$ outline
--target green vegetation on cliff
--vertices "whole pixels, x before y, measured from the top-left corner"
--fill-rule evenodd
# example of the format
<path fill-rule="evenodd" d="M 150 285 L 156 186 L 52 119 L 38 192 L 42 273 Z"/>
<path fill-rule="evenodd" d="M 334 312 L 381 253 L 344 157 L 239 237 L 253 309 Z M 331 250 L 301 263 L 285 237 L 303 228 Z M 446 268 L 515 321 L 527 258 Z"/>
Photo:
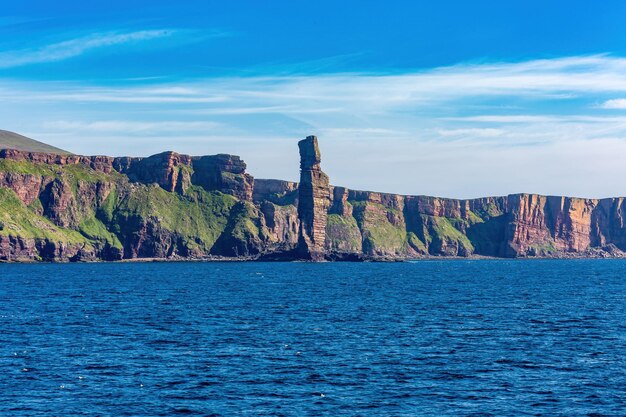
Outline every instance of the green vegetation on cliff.
<path fill-rule="evenodd" d="M 18 237 L 47 239 L 54 242 L 79 243 L 124 250 L 142 242 L 141 233 L 158 234 L 157 239 L 170 239 L 162 248 L 163 255 L 180 251 L 184 254 L 207 255 L 229 225 L 228 236 L 233 242 L 258 242 L 260 231 L 249 208 L 245 206 L 237 212 L 237 216 L 231 216 L 231 211 L 239 203 L 235 197 L 216 191 L 207 191 L 201 187 L 192 185 L 183 193 L 167 191 L 155 184 L 130 183 L 127 177 L 114 171 L 109 174 L 94 170 L 85 165 L 59 165 L 0 159 L 0 173 L 34 176 L 34 185 L 41 181 L 40 197 L 26 207 L 12 190 L 1 188 L 0 217 L 3 218 L 0 233 Z M 101 192 L 109 193 L 101 203 L 97 203 L 97 195 Z M 54 224 L 73 225 L 71 229 L 58 226 Z M 15 183 L 19 187 L 31 186 Z M 183 171 L 188 175 L 192 172 Z"/>
<path fill-rule="evenodd" d="M 240 201 L 233 207 L 227 220 L 226 225 L 210 253 L 228 256 L 248 256 L 258 254 L 263 240 L 260 218 L 261 214 L 252 203 L 244 201 Z"/>
<path fill-rule="evenodd" d="M 441 199 L 423 196 L 411 197 L 330 187 L 319 167 L 320 157 L 315 137 L 305 140 L 315 145 L 301 156 L 310 167 L 300 184 L 276 180 L 259 180 L 255 189 L 252 177 L 244 173 L 245 165 L 238 157 L 223 155 L 196 158 L 169 152 L 142 159 L 48 155 L 6 150 L 0 159 L 0 260 L 29 259 L 78 260 L 82 259 L 161 258 L 200 258 L 210 256 L 253 257 L 279 254 L 287 259 L 368 259 L 408 258 L 425 255 L 468 256 L 474 254 L 494 256 L 559 256 L 566 251 L 582 253 L 600 242 L 618 248 L 608 254 L 623 254 L 625 229 L 612 218 L 623 218 L 623 199 L 588 200 L 522 195 L 465 200 Z M 306 236 L 318 236 L 312 250 Z"/>
<path fill-rule="evenodd" d="M 114 172 L 108 174 L 96 171 L 87 166 L 81 164 L 69 165 L 59 165 L 39 163 L 35 163 L 27 161 L 18 161 L 7 159 L 0 159 L 0 172 L 31 175 L 38 175 L 44 177 L 63 179 L 74 182 L 83 181 L 83 182 L 94 183 L 100 181 L 108 181 L 125 178 L 121 174 Z"/>
<path fill-rule="evenodd" d="M 329 250 L 340 252 L 360 252 L 362 249 L 362 236 L 355 218 L 350 216 L 342 216 L 338 214 L 329 214 L 327 218 L 326 235 L 326 243 Z"/>
<path fill-rule="evenodd" d="M 0 188 L 0 235 L 17 237 L 25 239 L 46 239 L 52 242 L 61 243 L 90 245 L 89 241 L 77 231 L 58 227 L 45 217 L 39 215 L 22 203 L 12 190 Z"/>
<path fill-rule="evenodd" d="M 55 177 L 57 173 L 53 165 L 33 163 L 26 161 L 18 161 L 6 159 L 0 159 L 0 172 L 5 172 L 9 173 L 22 174 L 38 175 L 42 176 Z"/>
<path fill-rule="evenodd" d="M 400 255 L 406 251 L 407 239 L 406 227 L 403 219 L 399 211 L 384 206 L 380 203 L 352 201 L 354 216 L 360 228 L 363 238 L 363 251 L 369 255 L 380 256 Z M 389 219 L 393 219 L 397 222 L 393 223 Z"/>
<path fill-rule="evenodd" d="M 530 256 L 550 256 L 554 255 L 557 251 L 556 247 L 555 247 L 553 242 L 546 241 L 539 243 L 533 244 L 528 247 L 526 252 Z"/>
<path fill-rule="evenodd" d="M 245 242 L 251 240 L 258 240 L 260 231 L 258 225 L 253 220 L 258 220 L 258 214 L 255 208 L 251 203 L 245 202 L 241 202 L 237 205 L 237 209 L 233 211 L 229 222 L 232 226 L 231 232 L 233 237 L 237 240 Z"/>
<path fill-rule="evenodd" d="M 474 249 L 473 245 L 464 233 L 458 229 L 468 224 L 465 220 L 458 218 L 439 217 L 421 214 L 421 221 L 424 226 L 423 231 L 425 240 L 429 248 L 429 253 L 434 254 L 441 254 L 451 256 L 456 256 L 458 255 L 465 256 L 473 253 Z"/>
<path fill-rule="evenodd" d="M 121 249 L 123 247 L 118 237 L 114 233 L 110 232 L 102 222 L 95 217 L 90 217 L 90 218 L 83 220 L 80 224 L 78 229 L 80 233 L 89 239 L 107 244 L 111 247 Z"/>
<path fill-rule="evenodd" d="M 234 197 L 217 192 L 208 192 L 199 187 L 191 187 L 185 195 L 169 192 L 156 185 L 132 184 L 121 193 L 109 197 L 103 205 L 100 211 L 103 220 L 109 223 L 111 230 L 118 236 L 127 234 L 128 230 L 135 230 L 149 223 L 182 239 L 182 243 L 190 248 L 208 251 L 217 240 L 226 227 L 230 211 L 237 201 Z"/>
<path fill-rule="evenodd" d="M 428 250 L 424 242 L 413 232 L 408 232 L 407 237 L 409 245 L 413 248 L 413 250 L 420 254 L 427 254 Z"/>

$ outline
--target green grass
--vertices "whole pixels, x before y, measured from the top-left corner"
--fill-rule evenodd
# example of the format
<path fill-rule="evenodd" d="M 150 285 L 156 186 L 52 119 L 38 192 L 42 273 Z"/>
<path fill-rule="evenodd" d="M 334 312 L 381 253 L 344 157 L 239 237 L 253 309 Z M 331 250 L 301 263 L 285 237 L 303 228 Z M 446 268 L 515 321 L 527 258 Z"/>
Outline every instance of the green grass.
<path fill-rule="evenodd" d="M 467 223 L 470 225 L 479 223 L 483 223 L 485 220 L 481 217 L 472 211 L 470 210 L 468 210 L 467 214 L 468 220 L 467 218 Z"/>
<path fill-rule="evenodd" d="M 35 198 L 28 206 L 29 209 L 36 213 L 43 213 L 43 206 L 40 199 L 39 198 Z"/>
<path fill-rule="evenodd" d="M 246 202 L 242 202 L 238 207 L 239 208 L 234 214 L 229 221 L 232 226 L 231 234 L 234 239 L 242 241 L 257 240 L 259 239 L 259 229 L 252 219 L 257 217 L 253 204 Z"/>
<path fill-rule="evenodd" d="M 544 256 L 556 254 L 557 250 L 552 241 L 547 241 L 542 243 L 531 245 L 528 248 L 526 252 L 529 256 Z"/>
<path fill-rule="evenodd" d="M 458 245 L 464 247 L 467 253 L 471 253 L 475 250 L 473 245 L 465 234 L 455 227 L 455 224 L 460 224 L 464 220 L 454 218 L 438 217 L 426 215 L 422 215 L 423 223 L 428 226 L 428 239 L 430 244 L 436 241 L 447 244 L 456 242 Z"/>
<path fill-rule="evenodd" d="M 13 192 L 7 189 L 0 189 L 2 200 L 0 204 L 0 215 L 3 219 L 3 229 L 0 233 L 27 238 L 47 239 L 51 241 L 92 245 L 96 241 L 109 243 L 112 247 L 122 247 L 119 239 L 105 227 L 103 223 L 94 216 L 93 207 L 79 205 L 77 215 L 80 222 L 75 230 L 56 226 L 48 219 L 40 215 L 43 211 L 42 202 L 37 198 L 27 207 L 21 202 Z M 8 172 L 25 175 L 35 175 L 51 179 L 58 179 L 69 185 L 77 201 L 81 201 L 79 190 L 98 182 L 117 182 L 124 177 L 119 174 L 108 174 L 96 171 L 85 165 L 66 165 L 42 164 L 25 161 L 19 161 L 0 159 L 0 172 Z M 115 187 L 105 202 L 102 213 L 111 213 L 115 200 Z M 104 219 L 112 219 L 104 215 Z"/>
<path fill-rule="evenodd" d="M 84 165 L 55 165 L 0 159 L 0 172 L 40 176 L 50 180 L 57 179 L 68 185 L 77 200 L 84 188 L 94 189 L 93 185 L 100 182 L 112 184 L 112 190 L 100 207 L 79 206 L 76 231 L 55 226 L 50 220 L 37 214 L 42 212 L 41 201 L 37 199 L 28 207 L 24 206 L 11 191 L 2 190 L 2 204 L 0 208 L 2 219 L 2 234 L 9 234 L 26 238 L 46 238 L 60 242 L 104 242 L 115 248 L 122 248 L 121 240 L 136 232 L 142 224 L 152 223 L 178 237 L 181 243 L 189 248 L 208 252 L 232 221 L 232 226 L 229 230 L 233 239 L 250 240 L 259 239 L 260 230 L 253 219 L 254 215 L 247 206 L 236 218 L 231 218 L 231 211 L 238 201 L 235 197 L 217 192 L 208 192 L 201 187 L 190 186 L 184 195 L 168 192 L 156 185 L 130 184 L 125 176 L 115 172 L 108 174 L 94 170 Z M 193 174 L 188 167 L 181 166 L 181 174 Z"/>
<path fill-rule="evenodd" d="M 244 201 L 239 201 L 232 209 L 229 218 L 228 216 L 226 226 L 213 247 L 213 253 L 220 254 L 227 256 L 246 256 L 258 254 L 260 246 L 266 237 L 263 230 L 259 227 L 260 223 L 260 213 L 252 203 Z"/>
<path fill-rule="evenodd" d="M 368 203 L 368 202 L 366 201 L 361 201 L 356 200 L 352 201 L 349 201 L 354 211 L 355 210 L 364 210 L 366 207 Z M 377 204 L 375 203 L 369 203 L 370 204 Z"/>
<path fill-rule="evenodd" d="M 266 198 L 266 200 L 278 206 L 284 206 L 295 205 L 296 200 L 298 196 L 298 190 L 292 191 L 269 195 Z"/>
<path fill-rule="evenodd" d="M 79 227 L 80 233 L 89 239 L 106 243 L 110 246 L 121 249 L 122 245 L 117 236 L 108 230 L 102 222 L 95 217 L 91 217 L 82 221 Z"/>
<path fill-rule="evenodd" d="M 91 244 L 85 237 L 75 230 L 65 229 L 54 225 L 51 221 L 44 217 L 37 214 L 22 203 L 14 192 L 8 189 L 0 188 L 0 235 L 20 237 L 26 239 L 46 239 L 55 242 L 61 242 L 71 244 L 84 244 L 90 246 Z"/>
<path fill-rule="evenodd" d="M 69 181 L 93 183 L 105 181 L 117 181 L 126 177 L 114 171 L 109 174 L 94 170 L 88 166 L 82 164 L 68 165 L 60 165 L 39 163 L 35 163 L 28 161 L 18 161 L 6 159 L 0 159 L 0 172 L 7 172 L 21 174 L 39 175 L 46 177 L 65 179 Z"/>
<path fill-rule="evenodd" d="M 192 167 L 188 165 L 179 165 L 179 174 L 187 173 L 189 176 L 193 175 L 194 171 Z"/>
<path fill-rule="evenodd" d="M 353 217 L 345 217 L 338 214 L 330 214 L 327 219 L 326 234 L 326 238 L 331 250 L 342 252 L 351 252 L 360 251 L 362 248 L 362 237 L 356 219 Z"/>
<path fill-rule="evenodd" d="M 0 159 L 0 172 L 10 172 L 20 174 L 25 174 L 38 175 L 52 177 L 56 177 L 58 173 L 53 167 L 53 165 L 45 164 L 37 164 L 26 161 L 17 161 L 6 159 Z"/>
<path fill-rule="evenodd" d="M 378 203 L 356 201 L 352 202 L 354 210 L 354 216 L 358 223 L 363 236 L 363 250 L 373 254 L 398 254 L 403 253 L 406 248 L 407 240 L 407 234 L 404 224 L 396 225 L 391 224 L 388 219 L 387 213 L 395 214 L 393 209 L 390 209 Z"/>
<path fill-rule="evenodd" d="M 87 166 L 80 164 L 72 165 L 58 166 L 57 172 L 57 176 L 65 175 L 67 178 L 82 182 L 93 183 L 105 181 L 112 181 L 110 180 L 121 178 L 120 174 L 115 175 L 115 170 L 110 174 L 94 170 Z"/>
<path fill-rule="evenodd" d="M 113 187 L 110 192 L 99 208 L 98 208 L 96 216 L 109 225 L 113 220 L 113 216 L 115 208 L 118 203 L 118 191 L 116 187 Z"/>
<path fill-rule="evenodd" d="M 416 234 L 412 232 L 409 232 L 407 236 L 408 243 L 413 247 L 413 249 L 420 253 L 424 254 L 428 253 L 428 250 L 425 243 L 420 240 Z"/>
<path fill-rule="evenodd" d="M 191 187 L 185 196 L 168 192 L 156 185 L 143 185 L 135 184 L 131 189 L 123 194 L 108 197 L 98 215 L 106 222 L 112 223 L 110 229 L 114 231 L 116 235 L 124 235 L 123 225 L 132 223 L 134 219 L 145 220 L 150 219 L 164 229 L 179 235 L 189 247 L 198 247 L 203 250 L 209 250 L 226 227 L 231 209 L 238 202 L 234 197 L 217 192 L 208 192 L 200 187 Z"/>
<path fill-rule="evenodd" d="M 86 205 L 79 203 L 85 199 L 83 198 L 86 190 L 92 193 L 97 183 L 108 183 L 117 185 L 127 183 L 127 179 L 124 175 L 114 172 L 109 174 L 91 169 L 90 167 L 82 164 L 70 165 L 58 165 L 52 164 L 34 163 L 27 161 L 17 161 L 5 159 L 0 159 L 0 172 L 7 172 L 24 175 L 30 175 L 39 176 L 46 178 L 45 182 L 49 182 L 53 180 L 59 181 L 65 186 L 69 186 L 75 200 L 79 202 L 78 206 L 68 214 L 72 214 L 76 216 L 75 223 L 77 225 L 81 222 L 93 216 L 95 207 L 90 204 Z M 35 199 L 30 207 L 35 213 L 43 213 L 43 208 L 39 199 Z M 111 210 L 110 204 L 106 209 Z M 111 202 L 110 198 L 107 203 Z"/>
<path fill-rule="evenodd" d="M 247 245 L 251 242 L 258 242 L 264 238 L 258 211 L 251 203 L 241 202 L 235 197 L 219 192 L 209 192 L 198 186 L 190 185 L 183 195 L 169 192 L 154 184 L 129 183 L 127 177 L 116 172 L 108 174 L 94 170 L 84 165 L 55 165 L 0 159 L 0 172 L 7 172 L 45 177 L 46 181 L 59 180 L 70 189 L 78 202 L 86 200 L 78 197 L 87 190 L 93 194 L 96 183 L 108 183 L 111 187 L 111 192 L 98 208 L 90 204 L 78 204 L 75 222 L 75 230 L 55 226 L 50 220 L 38 214 L 44 212 L 41 202 L 38 198 L 27 208 L 11 190 L 1 188 L 0 217 L 0 234 L 27 238 L 43 238 L 58 242 L 93 244 L 105 243 L 114 248 L 122 248 L 123 244 L 145 225 L 151 224 L 168 233 L 176 240 L 176 245 L 181 245 L 194 252 L 208 253 L 222 235 L 229 245 Z M 192 171 L 187 166 L 180 166 L 180 174 L 191 175 Z M 241 176 L 224 172 L 225 178 L 240 181 Z"/>
<path fill-rule="evenodd" d="M 492 203 L 490 203 L 483 207 L 482 209 L 478 210 L 478 216 L 486 220 L 487 219 L 500 216 L 504 213 L 498 208 L 496 204 Z"/>

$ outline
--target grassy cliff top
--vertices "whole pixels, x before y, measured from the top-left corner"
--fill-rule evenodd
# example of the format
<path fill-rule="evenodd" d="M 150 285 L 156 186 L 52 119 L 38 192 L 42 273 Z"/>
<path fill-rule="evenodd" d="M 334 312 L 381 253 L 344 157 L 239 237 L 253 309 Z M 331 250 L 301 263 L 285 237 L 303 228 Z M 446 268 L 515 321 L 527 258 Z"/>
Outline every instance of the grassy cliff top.
<path fill-rule="evenodd" d="M 70 152 L 52 146 L 18 134 L 10 131 L 0 130 L 0 149 L 13 149 L 31 152 L 36 152 L 60 154 L 70 154 Z"/>

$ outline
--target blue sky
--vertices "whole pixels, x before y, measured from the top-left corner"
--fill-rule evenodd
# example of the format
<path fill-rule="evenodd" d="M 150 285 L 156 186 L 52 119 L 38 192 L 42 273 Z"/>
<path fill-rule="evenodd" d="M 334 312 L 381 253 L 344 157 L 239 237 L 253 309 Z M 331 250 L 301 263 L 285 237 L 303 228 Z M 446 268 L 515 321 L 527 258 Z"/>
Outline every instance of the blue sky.
<path fill-rule="evenodd" d="M 5 2 L 0 12 L 0 126 L 83 154 L 146 155 L 169 149 L 192 154 L 235 153 L 244 157 L 254 177 L 298 178 L 297 139 L 313 133 L 319 136 L 324 166 L 333 183 L 354 188 L 414 194 L 467 197 L 524 192 L 599 197 L 625 194 L 626 110 L 626 2 L 605 1 L 596 6 L 587 1 L 434 1 L 315 1 L 220 1 L 38 1 Z"/>

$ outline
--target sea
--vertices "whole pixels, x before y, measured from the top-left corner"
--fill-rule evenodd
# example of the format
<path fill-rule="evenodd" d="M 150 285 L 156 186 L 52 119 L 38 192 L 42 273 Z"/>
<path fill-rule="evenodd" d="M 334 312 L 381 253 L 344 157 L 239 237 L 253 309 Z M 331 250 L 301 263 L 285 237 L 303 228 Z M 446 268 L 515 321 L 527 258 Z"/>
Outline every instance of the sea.
<path fill-rule="evenodd" d="M 217 262 L 37 264 L 0 264 L 0 416 L 562 416 L 626 416 L 626 260 L 428 260 L 398 263 L 271 263 Z"/>

